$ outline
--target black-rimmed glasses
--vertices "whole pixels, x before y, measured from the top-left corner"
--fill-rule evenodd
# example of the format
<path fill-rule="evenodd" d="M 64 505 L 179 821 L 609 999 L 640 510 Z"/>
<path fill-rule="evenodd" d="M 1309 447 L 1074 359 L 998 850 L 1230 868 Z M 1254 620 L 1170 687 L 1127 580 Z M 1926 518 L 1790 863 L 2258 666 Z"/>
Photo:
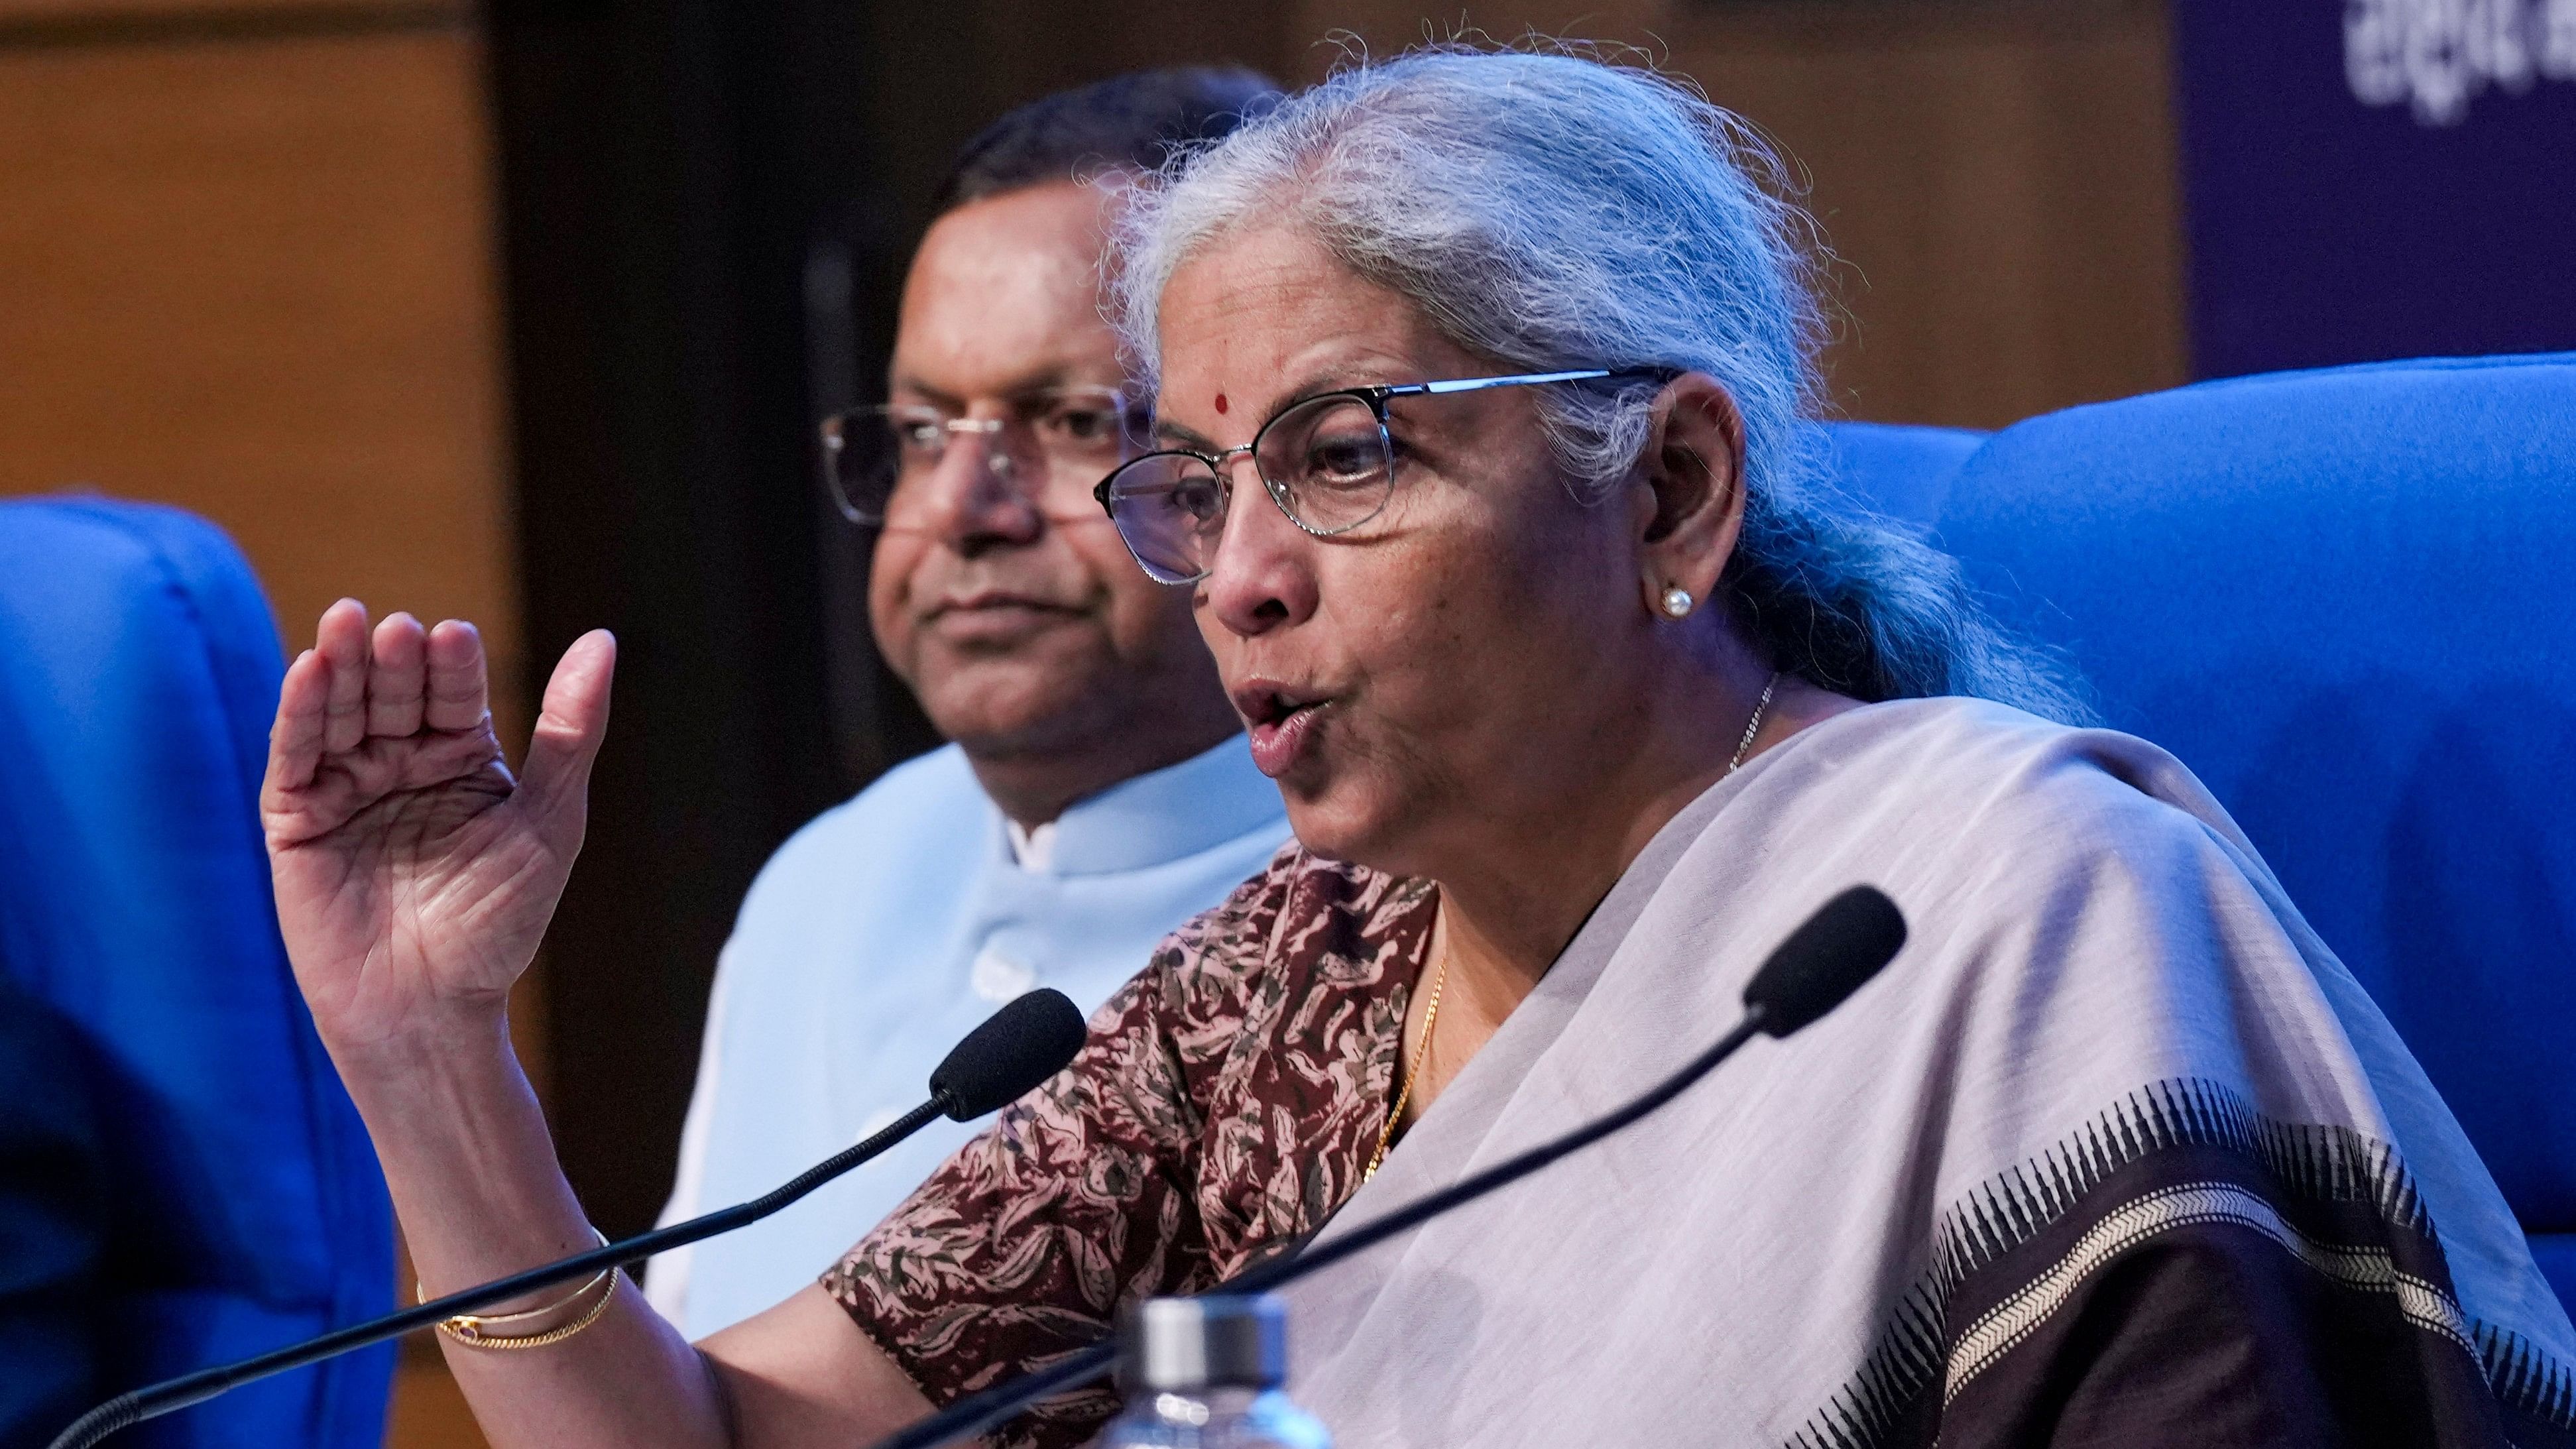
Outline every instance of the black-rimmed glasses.
<path fill-rule="evenodd" d="M 1271 500 L 1296 527 L 1319 538 L 1346 534 L 1379 516 L 1391 498 L 1396 480 L 1395 449 L 1388 425 L 1388 402 L 1395 397 L 1447 395 L 1502 387 L 1665 375 L 1656 369 L 1583 370 L 1357 387 L 1300 398 L 1265 423 L 1250 443 L 1212 454 L 1172 448 L 1143 454 L 1112 471 L 1093 491 L 1133 555 L 1151 578 L 1173 586 L 1197 581 L 1211 569 L 1232 494 L 1230 463 L 1247 455 Z"/>

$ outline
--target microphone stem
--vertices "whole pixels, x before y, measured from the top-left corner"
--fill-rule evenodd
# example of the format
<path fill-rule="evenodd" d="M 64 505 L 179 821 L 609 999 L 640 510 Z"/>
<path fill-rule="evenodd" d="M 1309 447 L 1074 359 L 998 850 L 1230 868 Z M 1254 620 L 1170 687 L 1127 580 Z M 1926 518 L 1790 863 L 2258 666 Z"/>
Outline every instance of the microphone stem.
<path fill-rule="evenodd" d="M 177 1378 L 113 1398 L 79 1419 L 54 1440 L 49 1449 L 88 1449 L 118 1430 L 209 1399 L 232 1388 L 435 1324 L 448 1318 L 576 1278 L 592 1277 L 606 1268 L 637 1263 L 668 1249 L 691 1244 L 772 1215 L 835 1177 L 890 1148 L 944 1113 L 936 1099 L 921 1104 L 885 1128 L 758 1198 L 467 1289 L 269 1353 Z"/>
<path fill-rule="evenodd" d="M 1334 1239 L 1244 1272 L 1208 1291 L 1212 1294 L 1248 1294 L 1270 1291 L 1364 1251 L 1463 1204 L 1508 1185 L 1621 1130 L 1659 1109 L 1725 1061 L 1763 1028 L 1769 1012 L 1761 1003 L 1750 1003 L 1735 1027 L 1671 1075 L 1608 1115 L 1378 1217 Z M 989 1430 L 1035 1400 L 1092 1381 L 1112 1368 L 1118 1354 L 1113 1344 L 1098 1342 L 1062 1361 L 955 1402 L 933 1416 L 877 1441 L 871 1449 L 928 1449 Z"/>

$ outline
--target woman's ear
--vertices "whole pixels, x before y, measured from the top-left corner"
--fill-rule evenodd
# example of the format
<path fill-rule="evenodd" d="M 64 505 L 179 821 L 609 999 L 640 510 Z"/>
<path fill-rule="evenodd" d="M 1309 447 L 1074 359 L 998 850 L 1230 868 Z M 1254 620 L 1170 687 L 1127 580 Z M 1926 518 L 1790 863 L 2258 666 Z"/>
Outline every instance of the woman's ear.
<path fill-rule="evenodd" d="M 1645 496 L 1640 541 L 1641 583 L 1649 609 L 1668 618 L 1686 617 L 1709 599 L 1738 539 L 1744 511 L 1742 480 L 1745 426 L 1727 389 L 1705 373 L 1688 372 L 1670 381 L 1658 397 L 1640 467 Z"/>

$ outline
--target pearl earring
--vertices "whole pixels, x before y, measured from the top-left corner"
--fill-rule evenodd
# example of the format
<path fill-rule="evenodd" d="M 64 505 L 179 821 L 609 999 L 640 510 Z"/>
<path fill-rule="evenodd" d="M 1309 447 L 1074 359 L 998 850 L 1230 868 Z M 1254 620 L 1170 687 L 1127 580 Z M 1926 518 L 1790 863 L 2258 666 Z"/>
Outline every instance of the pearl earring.
<path fill-rule="evenodd" d="M 1689 591 L 1676 585 L 1667 587 L 1661 598 L 1662 609 L 1671 618 L 1680 619 L 1688 616 L 1694 605 L 1694 599 Z"/>

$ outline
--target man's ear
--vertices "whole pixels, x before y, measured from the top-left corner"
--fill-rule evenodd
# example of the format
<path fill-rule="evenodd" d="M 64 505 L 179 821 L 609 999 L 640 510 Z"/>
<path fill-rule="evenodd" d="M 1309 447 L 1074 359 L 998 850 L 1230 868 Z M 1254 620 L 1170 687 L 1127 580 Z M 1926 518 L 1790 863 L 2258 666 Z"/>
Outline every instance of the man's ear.
<path fill-rule="evenodd" d="M 1658 398 L 1639 469 L 1645 494 L 1640 540 L 1640 585 L 1648 609 L 1669 618 L 1688 614 L 1710 599 L 1739 536 L 1744 510 L 1742 479 L 1745 425 L 1727 389 L 1705 373 L 1688 372 L 1668 382 Z"/>

